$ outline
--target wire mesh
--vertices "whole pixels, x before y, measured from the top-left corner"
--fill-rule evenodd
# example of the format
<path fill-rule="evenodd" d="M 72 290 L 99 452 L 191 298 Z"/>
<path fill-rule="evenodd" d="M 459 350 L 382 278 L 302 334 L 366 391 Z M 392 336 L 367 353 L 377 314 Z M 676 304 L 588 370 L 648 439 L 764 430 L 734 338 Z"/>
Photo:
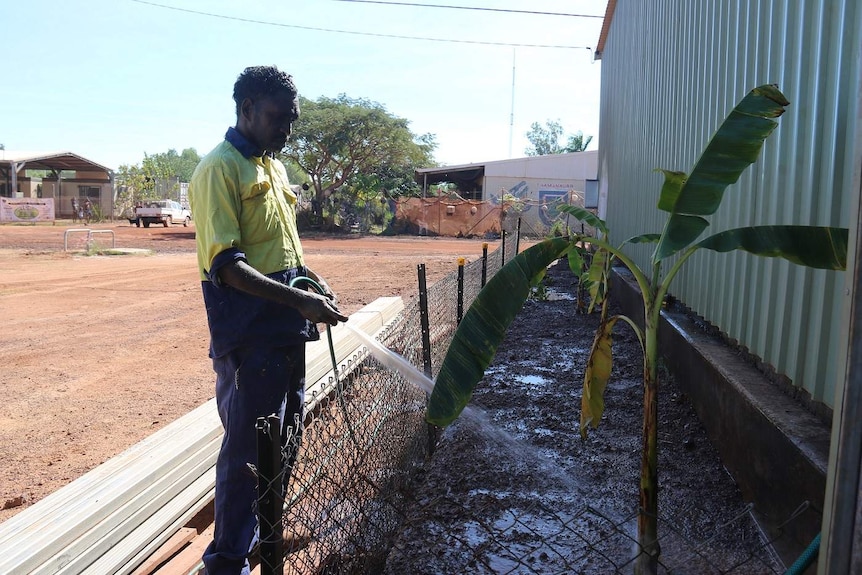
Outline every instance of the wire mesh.
<path fill-rule="evenodd" d="M 511 457 L 485 433 L 460 433 L 460 440 L 448 439 L 448 450 L 477 450 L 487 457 L 477 457 L 469 479 L 448 477 L 444 459 L 428 464 L 437 431 L 424 422 L 427 394 L 365 354 L 358 354 L 338 367 L 343 380 L 306 415 L 301 448 L 291 476 L 281 526 L 285 533 L 283 563 L 272 565 L 261 563 L 261 574 L 334 574 L 473 573 L 480 574 L 631 573 L 637 547 L 637 510 L 603 509 L 591 504 L 564 477 L 549 491 L 536 492 L 530 485 L 530 472 L 554 478 L 559 472 L 518 455 Z M 660 510 L 660 573 L 746 574 L 783 572 L 770 541 L 756 526 L 747 507 L 740 508 L 731 519 L 715 525 L 710 511 L 692 500 L 683 506 Z M 432 372 L 436 374 L 457 326 L 457 270 L 427 289 Z M 415 297 L 377 339 L 421 369 L 423 358 L 419 300 Z M 505 255 L 501 249 L 464 265 L 463 308 L 467 309 L 480 290 L 483 264 L 488 279 L 514 256 L 514 240 Z M 446 431 L 472 425 L 464 416 Z M 727 537 L 735 538 L 733 546 L 724 544 Z"/>

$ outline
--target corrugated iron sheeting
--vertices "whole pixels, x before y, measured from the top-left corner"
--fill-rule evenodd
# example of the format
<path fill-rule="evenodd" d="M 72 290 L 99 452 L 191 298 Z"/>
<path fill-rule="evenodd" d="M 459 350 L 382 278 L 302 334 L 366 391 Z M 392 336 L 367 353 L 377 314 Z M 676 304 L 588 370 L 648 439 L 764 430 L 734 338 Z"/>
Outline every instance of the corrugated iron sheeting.
<path fill-rule="evenodd" d="M 775 82 L 791 102 L 776 131 L 767 141 L 760 158 L 726 193 L 721 209 L 713 216 L 705 236 L 729 228 L 759 224 L 850 225 L 852 171 L 860 155 L 853 142 L 858 121 L 854 108 L 860 85 L 857 61 L 862 43 L 862 5 L 854 0 L 819 2 L 700 0 L 619 0 L 602 55 L 602 91 L 600 141 L 600 173 L 607 174 L 608 197 L 607 217 L 615 242 L 640 233 L 661 231 L 666 215 L 655 208 L 663 178 L 654 168 L 689 171 L 717 127 L 737 102 L 755 86 Z M 844 273 L 810 270 L 781 260 L 758 258 L 743 253 L 719 254 L 704 251 L 691 258 L 670 288 L 674 295 L 826 406 L 832 407 L 838 367 Z M 629 252 L 647 269 L 652 247 L 635 246 Z"/>

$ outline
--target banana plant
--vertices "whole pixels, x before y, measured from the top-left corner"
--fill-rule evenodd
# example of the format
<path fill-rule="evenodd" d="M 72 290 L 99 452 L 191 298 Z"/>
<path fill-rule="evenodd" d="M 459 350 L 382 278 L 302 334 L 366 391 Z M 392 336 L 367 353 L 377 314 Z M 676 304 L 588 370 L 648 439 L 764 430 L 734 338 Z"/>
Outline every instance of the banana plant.
<path fill-rule="evenodd" d="M 441 427 L 455 420 L 471 398 L 475 385 L 481 380 L 508 327 L 528 296 L 530 285 L 543 275 L 548 265 L 567 255 L 570 267 L 580 275 L 582 256 L 578 246 L 589 245 L 593 257 L 585 277 L 593 305 L 601 305 L 602 316 L 585 370 L 580 427 L 582 436 L 599 425 L 604 408 L 604 393 L 612 370 L 612 330 L 620 320 L 632 327 L 642 345 L 644 359 L 644 404 L 638 525 L 639 555 L 635 570 L 640 573 L 656 573 L 660 551 L 657 526 L 658 508 L 658 329 L 662 303 L 674 278 L 688 259 L 700 248 L 721 252 L 741 250 L 763 257 L 780 257 L 800 265 L 829 270 L 845 270 L 849 230 L 845 228 L 790 225 L 755 226 L 727 230 L 697 241 L 709 224 L 707 218 L 721 206 L 725 191 L 758 156 L 765 140 L 772 133 L 789 102 L 775 85 L 763 85 L 749 92 L 729 114 L 706 147 L 690 173 L 665 170 L 657 208 L 669 214 L 662 233 L 641 234 L 618 245 L 611 244 L 607 223 L 577 205 L 560 208 L 595 228 L 599 237 L 578 236 L 545 240 L 518 255 L 499 271 L 478 295 L 460 323 L 437 376 L 427 407 L 426 420 Z M 630 269 L 643 297 L 644 322 L 642 327 L 625 315 L 607 316 L 607 291 L 610 266 L 615 259 Z M 631 243 L 655 243 L 649 274 L 639 268 L 622 250 Z M 665 274 L 661 267 L 672 256 Z"/>

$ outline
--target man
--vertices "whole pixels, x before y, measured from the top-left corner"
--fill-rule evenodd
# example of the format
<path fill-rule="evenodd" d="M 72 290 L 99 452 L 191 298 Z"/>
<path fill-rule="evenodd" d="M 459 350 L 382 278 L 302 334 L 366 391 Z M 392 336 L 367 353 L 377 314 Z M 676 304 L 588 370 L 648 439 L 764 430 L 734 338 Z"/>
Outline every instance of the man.
<path fill-rule="evenodd" d="M 272 156 L 283 148 L 299 115 L 297 91 L 290 76 L 274 67 L 247 67 L 234 84 L 237 121 L 217 147 L 201 160 L 190 182 L 189 197 L 195 218 L 198 261 L 211 338 L 210 351 L 216 376 L 216 399 L 225 434 L 217 462 L 215 502 L 215 536 L 203 557 L 208 575 L 248 574 L 248 554 L 256 542 L 256 479 L 247 464 L 256 464 L 256 419 L 277 412 L 282 418 L 282 441 L 288 452 L 288 468 L 292 462 L 302 430 L 305 365 L 305 342 L 319 338 L 315 323 L 334 325 L 348 318 L 337 309 L 334 294 L 321 278 L 304 266 L 295 217 L 296 198 L 290 189 L 284 166 Z M 297 275 L 315 279 L 325 292 L 325 296 L 287 285 Z"/>

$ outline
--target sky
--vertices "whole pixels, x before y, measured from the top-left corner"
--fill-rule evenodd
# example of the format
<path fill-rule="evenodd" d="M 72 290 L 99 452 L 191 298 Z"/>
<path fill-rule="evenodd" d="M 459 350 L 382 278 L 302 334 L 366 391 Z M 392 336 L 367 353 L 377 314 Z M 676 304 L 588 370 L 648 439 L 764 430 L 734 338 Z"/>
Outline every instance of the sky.
<path fill-rule="evenodd" d="M 292 75 L 301 95 L 312 100 L 342 94 L 379 103 L 395 116 L 408 120 L 413 134 L 434 134 L 438 146 L 433 156 L 441 166 L 523 157 L 529 142 L 525 136 L 534 122 L 559 121 L 566 136 L 579 131 L 595 137 L 588 149 L 598 149 L 600 62 L 593 59 L 607 0 L 394 0 L 390 2 L 362 0 L 152 0 L 30 0 L 5 6 L 0 44 L 5 64 L 0 80 L 0 143 L 9 151 L 70 151 L 109 168 L 141 163 L 145 155 L 193 148 L 203 155 L 214 147 L 236 121 L 231 89 L 239 73 L 247 66 L 273 64 Z"/>

